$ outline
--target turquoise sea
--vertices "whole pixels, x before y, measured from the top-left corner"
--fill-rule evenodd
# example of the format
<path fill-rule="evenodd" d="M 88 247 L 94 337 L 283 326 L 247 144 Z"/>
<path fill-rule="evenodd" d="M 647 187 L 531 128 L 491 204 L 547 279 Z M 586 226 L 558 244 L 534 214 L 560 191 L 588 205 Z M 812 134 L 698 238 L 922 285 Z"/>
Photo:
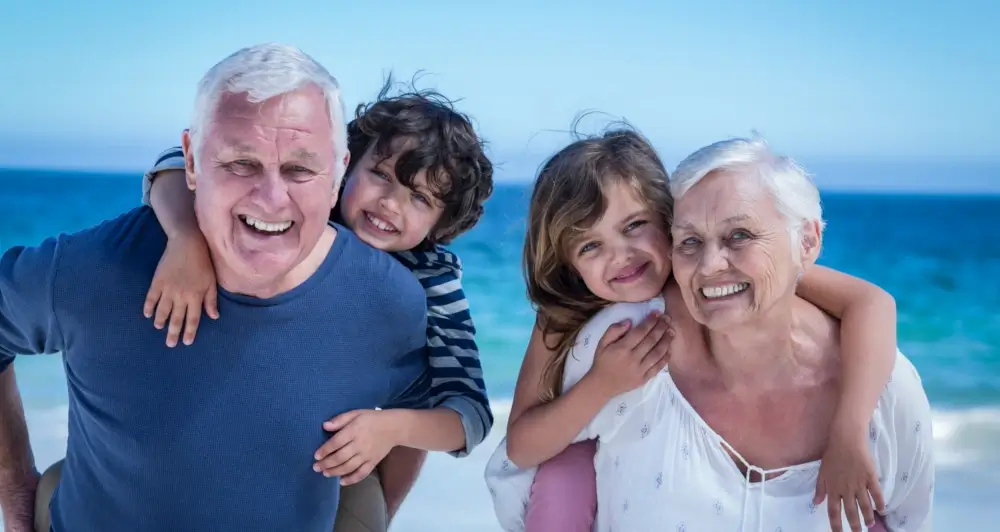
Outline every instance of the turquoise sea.
<path fill-rule="evenodd" d="M 985 504 L 1000 495 L 1000 279 L 1000 196 L 866 195 L 823 192 L 823 204 L 828 223 L 821 263 L 875 282 L 894 295 L 898 305 L 900 346 L 919 369 L 935 412 L 936 452 L 943 481 L 938 488 L 941 511 L 970 523 L 969 512 L 982 512 L 983 519 L 1000 517 L 1000 511 Z M 473 310 L 487 383 L 499 409 L 508 404 L 534 315 L 525 298 L 520 262 L 524 225 L 529 189 L 527 185 L 500 185 L 488 203 L 482 223 L 452 246 L 465 263 L 464 285 Z M 19 244 L 34 244 L 58 232 L 79 230 L 139 205 L 140 175 L 0 170 L 0 251 Z M 65 438 L 65 386 L 60 358 L 54 357 L 20 357 L 16 363 L 25 405 L 32 425 L 32 440 Z M 943 523 L 934 529 L 953 529 Z"/>

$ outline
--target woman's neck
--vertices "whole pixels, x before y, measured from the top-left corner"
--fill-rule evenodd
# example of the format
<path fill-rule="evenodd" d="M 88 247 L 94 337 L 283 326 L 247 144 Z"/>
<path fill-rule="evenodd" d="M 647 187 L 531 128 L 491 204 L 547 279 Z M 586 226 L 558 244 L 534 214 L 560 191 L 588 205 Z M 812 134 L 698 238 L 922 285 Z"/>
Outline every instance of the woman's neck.
<path fill-rule="evenodd" d="M 766 391 L 778 386 L 788 387 L 797 375 L 826 367 L 824 350 L 818 347 L 824 344 L 823 338 L 829 336 L 828 327 L 818 326 L 824 320 L 819 310 L 793 295 L 790 303 L 780 302 L 751 322 L 723 331 L 707 331 L 707 341 L 711 360 L 718 372 L 723 385 L 730 390 Z"/>

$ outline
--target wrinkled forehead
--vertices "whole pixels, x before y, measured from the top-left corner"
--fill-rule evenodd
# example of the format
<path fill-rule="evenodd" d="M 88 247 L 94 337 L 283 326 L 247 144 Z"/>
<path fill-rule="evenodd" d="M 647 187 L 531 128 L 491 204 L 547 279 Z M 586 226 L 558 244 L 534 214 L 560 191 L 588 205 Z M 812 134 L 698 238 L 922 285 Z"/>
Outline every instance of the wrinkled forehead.
<path fill-rule="evenodd" d="M 207 131 L 206 148 L 223 156 L 227 154 L 248 156 L 255 155 L 265 157 L 330 159 L 332 161 L 334 150 L 334 136 L 326 101 L 320 89 L 309 87 L 271 98 L 262 102 L 251 102 L 245 94 L 224 93 L 216 106 Z"/>
<path fill-rule="evenodd" d="M 674 226 L 677 230 L 694 229 L 709 229 L 722 225 L 752 221 L 760 223 L 768 223 L 781 220 L 773 197 L 759 177 L 732 170 L 720 170 L 709 174 L 675 201 L 674 216 Z"/>

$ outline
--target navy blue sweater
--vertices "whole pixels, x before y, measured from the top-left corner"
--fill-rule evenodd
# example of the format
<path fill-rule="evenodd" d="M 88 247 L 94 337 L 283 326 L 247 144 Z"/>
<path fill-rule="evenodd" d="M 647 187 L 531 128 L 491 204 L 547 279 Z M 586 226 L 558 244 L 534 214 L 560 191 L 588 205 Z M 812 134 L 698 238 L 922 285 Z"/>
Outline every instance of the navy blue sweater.
<path fill-rule="evenodd" d="M 143 300 L 167 240 L 152 211 L 146 206 L 88 230 L 47 240 L 35 248 L 12 247 L 0 259 L 0 372 L 19 354 L 63 352 L 69 392 L 69 437 L 62 479 L 51 504 L 54 531 L 90 532 L 124 530 L 155 532 L 217 530 L 331 532 L 339 499 L 339 478 L 328 479 L 312 470 L 313 453 L 329 436 L 322 428 L 322 422 L 348 410 L 418 404 L 427 396 L 426 301 L 424 290 L 410 272 L 395 259 L 364 244 L 343 226 L 321 268 L 298 288 L 266 300 L 219 291 L 220 320 L 203 320 L 194 346 L 167 349 L 164 334 L 142 315 Z"/>

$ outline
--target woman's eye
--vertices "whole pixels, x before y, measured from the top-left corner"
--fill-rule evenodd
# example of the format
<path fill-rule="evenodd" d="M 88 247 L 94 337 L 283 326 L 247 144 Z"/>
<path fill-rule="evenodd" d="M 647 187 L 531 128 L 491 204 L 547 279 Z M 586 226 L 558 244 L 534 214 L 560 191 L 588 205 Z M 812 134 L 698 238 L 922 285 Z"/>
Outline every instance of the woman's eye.
<path fill-rule="evenodd" d="M 692 246 L 697 245 L 698 241 L 697 239 L 693 237 L 689 237 L 681 241 L 680 244 L 683 246 Z"/>
<path fill-rule="evenodd" d="M 732 234 L 730 238 L 734 240 L 745 240 L 751 238 L 750 234 L 743 230 L 738 230 Z"/>

